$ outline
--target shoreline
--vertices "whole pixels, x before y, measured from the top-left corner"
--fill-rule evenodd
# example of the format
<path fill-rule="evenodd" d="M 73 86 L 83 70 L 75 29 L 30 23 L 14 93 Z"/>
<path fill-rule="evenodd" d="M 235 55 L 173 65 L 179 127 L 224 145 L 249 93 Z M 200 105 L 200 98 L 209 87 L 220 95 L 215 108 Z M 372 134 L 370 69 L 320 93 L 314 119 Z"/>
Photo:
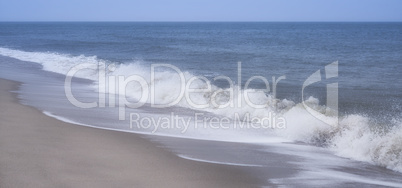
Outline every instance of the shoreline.
<path fill-rule="evenodd" d="M 249 175 L 239 167 L 191 161 L 182 158 L 137 134 L 104 130 L 67 123 L 47 116 L 35 108 L 20 104 L 16 94 L 9 91 L 17 91 L 20 83 L 3 79 L 0 79 L 0 101 L 2 108 L 0 115 L 0 168 L 0 187 L 97 187 L 209 187 L 257 187 L 263 184 L 260 180 Z"/>

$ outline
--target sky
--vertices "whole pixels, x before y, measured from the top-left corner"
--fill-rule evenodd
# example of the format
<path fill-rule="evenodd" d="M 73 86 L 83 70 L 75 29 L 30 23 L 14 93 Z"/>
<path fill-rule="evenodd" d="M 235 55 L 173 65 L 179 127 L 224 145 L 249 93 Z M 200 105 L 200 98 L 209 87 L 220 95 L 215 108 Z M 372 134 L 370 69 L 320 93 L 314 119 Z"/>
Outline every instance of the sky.
<path fill-rule="evenodd" d="M 140 0 L 31 0 L 0 0 L 0 21 L 268 21 L 282 21 L 286 22 L 293 21 L 327 21 L 331 22 L 342 21 L 348 21 L 352 22 L 357 21 L 402 21 L 402 0 Z"/>

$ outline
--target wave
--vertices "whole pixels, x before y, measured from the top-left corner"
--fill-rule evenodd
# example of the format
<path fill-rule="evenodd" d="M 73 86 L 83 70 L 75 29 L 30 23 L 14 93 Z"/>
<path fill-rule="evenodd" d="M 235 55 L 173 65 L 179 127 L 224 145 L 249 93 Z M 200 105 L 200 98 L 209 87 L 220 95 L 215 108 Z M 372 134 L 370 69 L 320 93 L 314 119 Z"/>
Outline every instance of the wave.
<path fill-rule="evenodd" d="M 263 118 L 270 114 L 279 117 L 283 117 L 286 121 L 286 129 L 252 130 L 248 131 L 262 132 L 266 131 L 273 132 L 280 136 L 296 141 L 300 141 L 328 148 L 340 156 L 371 163 L 397 171 L 402 172 L 402 122 L 396 118 L 392 124 L 380 125 L 372 123 L 370 117 L 357 114 L 350 114 L 337 118 L 324 113 L 326 107 L 319 104 L 318 99 L 311 97 L 303 102 L 314 109 L 316 114 L 306 110 L 303 104 L 285 99 L 276 99 L 269 93 L 251 89 L 244 90 L 235 85 L 231 88 L 220 88 L 214 85 L 210 85 L 204 80 L 196 79 L 188 86 L 192 89 L 199 89 L 199 93 L 194 92 L 190 97 L 191 101 L 196 104 L 209 104 L 201 108 L 196 108 L 184 98 L 175 104 L 181 107 L 206 111 L 222 116 L 234 119 L 236 115 L 243 118 L 247 116 L 259 118 Z M 180 76 L 171 69 L 160 67 L 156 70 L 154 79 L 151 79 L 150 63 L 140 61 L 120 63 L 100 59 L 95 56 L 77 56 L 48 52 L 28 52 L 0 47 L 0 55 L 6 56 L 22 60 L 41 64 L 44 70 L 59 73 L 64 75 L 75 66 L 83 63 L 97 65 L 104 65 L 105 75 L 109 78 L 116 78 L 111 80 L 107 79 L 102 83 L 99 79 L 99 71 L 86 69 L 74 76 L 94 80 L 94 89 L 115 95 L 118 91 L 109 88 L 116 88 L 117 77 L 122 76 L 126 78 L 132 75 L 143 77 L 149 87 L 155 87 L 154 95 L 149 94 L 146 102 L 158 105 L 171 103 L 176 100 L 180 93 L 182 85 Z M 133 99 L 139 101 L 143 93 L 143 89 L 139 84 L 131 83 L 126 86 L 126 93 Z M 248 94 L 252 103 L 264 105 L 264 108 L 255 108 L 243 98 L 239 100 L 238 96 Z M 187 81 L 196 75 L 184 70 L 182 77 Z M 266 125 L 271 122 L 262 122 Z M 320 120 L 324 118 L 326 123 Z"/>
<path fill-rule="evenodd" d="M 78 56 L 48 52 L 29 52 L 4 48 L 0 47 L 0 55 L 6 56 L 24 61 L 33 62 L 42 65 L 43 69 L 44 70 L 52 72 L 59 73 L 65 75 L 73 67 L 80 64 L 87 63 L 97 64 L 105 61 L 100 59 L 95 56 L 86 56 L 82 55 Z M 96 72 L 93 71 L 89 72 L 85 69 L 86 73 L 81 73 L 76 76 L 89 79 L 95 80 L 95 76 Z"/>
<path fill-rule="evenodd" d="M 326 117 L 327 122 L 333 121 L 334 122 L 338 121 L 336 126 L 327 124 L 317 119 L 304 109 L 302 105 L 298 104 L 284 114 L 287 121 L 287 128 L 283 130 L 278 130 L 277 134 L 290 139 L 328 148 L 339 156 L 355 160 L 367 162 L 390 169 L 395 171 L 402 172 L 402 121 L 394 119 L 391 124 L 384 124 L 372 123 L 371 118 L 363 115 L 355 114 L 350 114 L 339 118 L 339 121 L 334 117 Z"/>
<path fill-rule="evenodd" d="M 139 76 L 145 80 L 149 88 L 155 88 L 154 97 L 149 93 L 146 102 L 158 105 L 169 104 L 173 102 L 180 96 L 180 92 L 183 88 L 180 75 L 171 70 L 166 70 L 166 67 L 161 67 L 161 70 L 156 70 L 152 81 L 151 76 L 150 63 L 140 61 L 120 63 L 100 59 L 95 56 L 86 56 L 82 55 L 78 56 L 48 52 L 28 52 L 4 48 L 0 48 L 0 55 L 11 57 L 24 61 L 32 62 L 41 64 L 44 70 L 65 75 L 77 65 L 84 64 L 101 65 L 100 71 L 105 71 L 106 78 L 115 77 L 114 81 L 107 79 L 103 82 L 99 79 L 98 70 L 85 69 L 81 70 L 74 76 L 89 79 L 95 81 L 94 88 L 107 93 L 125 95 L 137 102 L 142 98 L 143 88 L 139 83 L 129 83 L 125 88 L 125 93 L 120 93 L 115 89 L 110 88 L 116 88 L 117 81 L 119 76 L 126 78 L 133 75 Z M 241 117 L 250 114 L 254 117 L 258 117 L 262 118 L 271 113 L 291 108 L 295 104 L 287 99 L 277 100 L 273 96 L 261 91 L 253 89 L 242 90 L 236 85 L 228 89 L 223 89 L 199 79 L 194 79 L 188 87 L 196 90 L 205 90 L 201 92 L 194 92 L 187 98 L 183 96 L 180 101 L 176 104 L 178 106 L 211 112 L 233 118 L 235 113 Z M 253 104 L 264 104 L 266 108 L 256 109 L 247 102 L 244 97 L 239 97 L 239 95 L 243 96 L 248 95 L 250 100 Z M 197 77 L 188 71 L 183 71 L 183 76 L 187 83 L 192 78 Z M 208 105 L 204 107 L 198 107 L 203 104 Z M 204 91 L 210 87 L 209 91 Z"/>
<path fill-rule="evenodd" d="M 385 129 L 378 125 L 374 126 L 369 123 L 369 118 L 357 115 L 349 115 L 342 120 L 334 132 L 329 147 L 339 155 L 344 157 L 351 158 L 356 160 L 369 162 L 397 171 L 402 172 L 402 121 L 396 121 L 390 128 L 388 124 Z"/>

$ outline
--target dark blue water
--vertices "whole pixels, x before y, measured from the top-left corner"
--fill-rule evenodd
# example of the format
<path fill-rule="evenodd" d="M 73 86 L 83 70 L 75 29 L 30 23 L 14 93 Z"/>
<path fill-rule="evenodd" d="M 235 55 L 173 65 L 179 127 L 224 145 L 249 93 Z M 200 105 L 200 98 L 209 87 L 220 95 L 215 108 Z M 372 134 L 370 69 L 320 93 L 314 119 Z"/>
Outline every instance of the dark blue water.
<path fill-rule="evenodd" d="M 272 76 L 278 77 L 285 74 L 287 79 L 278 84 L 278 97 L 300 101 L 301 85 L 308 76 L 317 70 L 334 61 L 339 61 L 339 75 L 338 79 L 340 90 L 340 111 L 345 113 L 356 112 L 362 112 L 381 117 L 399 115 L 401 111 L 402 84 L 402 23 L 396 23 L 212 23 L 158 23 L 0 23 L 0 46 L 30 52 L 52 52 L 75 55 L 96 56 L 101 59 L 119 63 L 129 63 L 137 60 L 149 63 L 167 63 L 175 65 L 182 70 L 188 71 L 196 75 L 203 75 L 211 77 L 218 75 L 224 75 L 236 80 L 237 72 L 237 62 L 242 61 L 243 85 L 249 77 L 259 75 L 266 77 L 270 82 Z M 321 89 L 311 90 L 311 94 L 322 101 L 326 100 L 323 91 L 326 81 L 316 86 Z M 255 88 L 263 87 L 258 81 L 251 84 Z M 215 84 L 225 88 L 225 83 L 216 82 Z"/>

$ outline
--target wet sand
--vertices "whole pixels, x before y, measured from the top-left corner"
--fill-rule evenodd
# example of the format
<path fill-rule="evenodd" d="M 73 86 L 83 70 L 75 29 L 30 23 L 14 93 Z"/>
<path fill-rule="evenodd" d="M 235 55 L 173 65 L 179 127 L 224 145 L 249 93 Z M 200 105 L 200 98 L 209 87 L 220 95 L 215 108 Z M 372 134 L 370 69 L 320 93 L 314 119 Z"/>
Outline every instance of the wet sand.
<path fill-rule="evenodd" d="M 104 130 L 76 125 L 63 122 L 44 115 L 41 111 L 19 103 L 15 93 L 10 92 L 18 89 L 19 83 L 0 79 L 0 102 L 2 110 L 0 112 L 0 187 L 257 187 L 262 183 L 239 168 L 225 165 L 204 163 L 182 159 L 167 149 L 136 134 Z"/>

